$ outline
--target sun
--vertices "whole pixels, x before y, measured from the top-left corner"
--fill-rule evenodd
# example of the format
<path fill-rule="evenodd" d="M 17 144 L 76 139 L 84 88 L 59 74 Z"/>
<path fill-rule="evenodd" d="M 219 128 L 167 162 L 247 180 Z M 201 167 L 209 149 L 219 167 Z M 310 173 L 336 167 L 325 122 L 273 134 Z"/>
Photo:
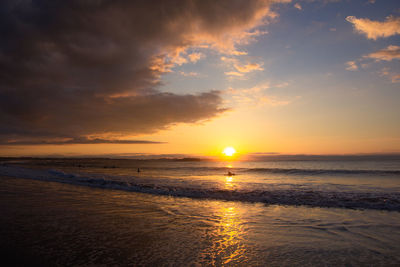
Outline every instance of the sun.
<path fill-rule="evenodd" d="M 227 147 L 223 150 L 223 154 L 226 154 L 224 155 L 231 157 L 229 156 L 233 156 L 236 152 L 236 150 L 232 147 Z"/>

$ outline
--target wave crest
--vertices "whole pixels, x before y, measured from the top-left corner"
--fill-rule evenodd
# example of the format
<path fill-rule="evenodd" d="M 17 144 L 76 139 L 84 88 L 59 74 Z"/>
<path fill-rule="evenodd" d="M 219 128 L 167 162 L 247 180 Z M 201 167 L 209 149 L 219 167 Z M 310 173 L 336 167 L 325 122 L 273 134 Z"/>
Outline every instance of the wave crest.
<path fill-rule="evenodd" d="M 0 175 L 65 183 L 77 185 L 144 193 L 180 197 L 185 197 L 205 199 L 214 199 L 230 201 L 259 202 L 269 204 L 292 205 L 305 205 L 315 207 L 349 208 L 400 211 L 400 193 L 388 193 L 384 192 L 380 193 L 356 192 L 321 191 L 305 189 L 251 190 L 229 190 L 223 189 L 191 187 L 186 185 L 178 186 L 163 185 L 139 182 L 134 179 L 127 181 L 114 180 L 110 177 L 97 178 L 86 175 L 84 176 L 77 174 L 66 173 L 58 170 L 34 170 L 18 167 L 0 166 Z"/>

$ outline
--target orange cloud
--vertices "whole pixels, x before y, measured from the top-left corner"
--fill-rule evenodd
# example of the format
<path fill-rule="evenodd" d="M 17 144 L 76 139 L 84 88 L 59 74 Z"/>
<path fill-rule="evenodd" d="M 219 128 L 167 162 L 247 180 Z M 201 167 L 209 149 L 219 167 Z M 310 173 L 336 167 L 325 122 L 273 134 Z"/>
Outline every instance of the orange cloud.
<path fill-rule="evenodd" d="M 382 61 L 382 60 L 386 61 L 390 61 L 394 59 L 400 59 L 400 46 L 390 45 L 387 48 L 380 50 L 376 52 L 371 53 L 363 57 L 366 58 L 371 58 L 376 60 L 377 61 Z"/>
<path fill-rule="evenodd" d="M 400 74 L 396 74 L 398 75 L 394 75 L 390 78 L 392 79 L 392 83 L 395 83 L 400 82 Z"/>
<path fill-rule="evenodd" d="M 224 56 L 223 55 L 220 59 L 225 62 L 230 63 L 236 63 L 237 61 L 237 59 L 233 58 L 229 58 Z"/>
<path fill-rule="evenodd" d="M 238 59 L 230 57 L 221 57 L 220 59 L 224 62 L 228 64 L 229 67 L 233 69 L 233 70 L 224 73 L 229 76 L 243 77 L 245 73 L 247 73 L 258 70 L 264 70 L 263 66 L 262 68 L 262 63 L 252 63 L 242 64 Z"/>
<path fill-rule="evenodd" d="M 204 54 L 200 53 L 192 53 L 188 55 L 188 57 L 190 61 L 190 62 L 194 63 L 201 59 L 203 56 L 204 58 Z"/>
<path fill-rule="evenodd" d="M 170 23 L 168 28 L 172 36 L 179 31 L 180 45 L 164 47 L 158 56 L 164 56 L 165 64 L 181 65 L 187 63 L 187 59 L 182 56 L 189 48 L 198 47 L 212 49 L 224 54 L 233 56 L 246 55 L 248 52 L 236 50 L 238 45 L 246 45 L 256 40 L 255 38 L 268 32 L 258 30 L 257 27 L 267 24 L 271 20 L 279 16 L 270 9 L 270 5 L 278 3 L 288 3 L 292 0 L 253 0 L 251 1 L 240 1 L 229 4 L 228 10 L 224 4 L 216 2 L 217 8 L 214 10 L 208 10 L 209 14 L 191 14 L 190 17 L 183 15 L 175 19 L 174 23 Z M 188 55 L 190 62 L 195 62 L 199 59 L 198 55 Z M 167 67 L 158 69 L 166 70 L 170 69 L 170 65 Z M 213 14 L 217 12 L 222 14 Z"/>
<path fill-rule="evenodd" d="M 229 76 L 234 76 L 241 77 L 245 74 L 239 72 L 231 71 L 229 72 L 225 72 L 225 74 Z"/>
<path fill-rule="evenodd" d="M 358 67 L 355 61 L 348 61 L 347 63 L 346 61 L 347 68 L 346 66 L 346 70 L 353 71 L 358 70 Z"/>
<path fill-rule="evenodd" d="M 400 82 L 400 74 L 398 73 L 394 73 L 388 68 L 386 67 L 382 69 L 380 73 L 381 76 L 385 76 L 390 78 L 392 83 L 396 83 Z"/>
<path fill-rule="evenodd" d="M 245 65 L 240 65 L 236 64 L 234 65 L 235 69 L 242 73 L 246 73 L 257 70 L 264 70 L 261 65 L 262 64 L 253 63 L 249 63 Z"/>
<path fill-rule="evenodd" d="M 301 10 L 302 10 L 302 6 L 298 3 L 297 2 L 294 6 L 296 9 Z"/>
<path fill-rule="evenodd" d="M 367 38 L 375 40 L 381 37 L 389 37 L 400 33 L 400 17 L 388 16 L 384 22 L 376 21 L 371 20 L 366 18 L 361 18 L 359 19 L 354 16 L 349 16 L 345 19 L 353 24 L 354 29 L 358 32 L 367 36 Z"/>
<path fill-rule="evenodd" d="M 183 75 L 181 76 L 190 77 L 196 77 L 200 75 L 196 72 L 186 72 L 180 71 L 179 74 Z"/>

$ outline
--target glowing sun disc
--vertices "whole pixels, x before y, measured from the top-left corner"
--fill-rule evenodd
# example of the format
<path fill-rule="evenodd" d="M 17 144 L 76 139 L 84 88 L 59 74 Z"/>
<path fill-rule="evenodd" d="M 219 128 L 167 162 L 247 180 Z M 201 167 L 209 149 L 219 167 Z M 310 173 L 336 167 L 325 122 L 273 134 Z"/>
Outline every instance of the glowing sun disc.
<path fill-rule="evenodd" d="M 223 152 L 226 156 L 231 156 L 236 153 L 236 150 L 232 147 L 226 147 Z"/>

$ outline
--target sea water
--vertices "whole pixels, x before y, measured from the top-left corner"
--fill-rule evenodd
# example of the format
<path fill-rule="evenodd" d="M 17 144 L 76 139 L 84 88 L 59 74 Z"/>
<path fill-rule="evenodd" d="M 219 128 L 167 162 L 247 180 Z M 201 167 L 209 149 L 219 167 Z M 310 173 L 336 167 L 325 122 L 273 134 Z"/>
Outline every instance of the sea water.
<path fill-rule="evenodd" d="M 219 161 L 166 159 L 160 160 L 98 159 L 41 159 L 13 161 L 4 161 L 0 169 L 0 175 L 46 180 L 95 187 L 107 188 L 153 194 L 208 199 L 218 199 L 231 201 L 256 202 L 268 204 L 301 205 L 320 207 L 357 208 L 400 211 L 400 158 L 392 156 L 380 157 L 337 157 L 333 158 L 319 157 L 311 159 L 297 156 L 288 160 L 277 159 L 260 161 L 241 161 L 233 162 Z"/>
<path fill-rule="evenodd" d="M 182 160 L 80 159 L 28 159 L 3 161 L 0 167 L 2 226 L 2 246 L 19 251 L 28 258 L 38 258 L 46 263 L 72 264 L 213 265 L 290 266 L 296 265 L 349 266 L 367 265 L 382 266 L 398 265 L 400 261 L 400 160 L 395 157 L 365 157 L 337 158 L 303 158 L 239 162 L 225 162 Z M 14 240 L 11 247 L 4 240 Z"/>

